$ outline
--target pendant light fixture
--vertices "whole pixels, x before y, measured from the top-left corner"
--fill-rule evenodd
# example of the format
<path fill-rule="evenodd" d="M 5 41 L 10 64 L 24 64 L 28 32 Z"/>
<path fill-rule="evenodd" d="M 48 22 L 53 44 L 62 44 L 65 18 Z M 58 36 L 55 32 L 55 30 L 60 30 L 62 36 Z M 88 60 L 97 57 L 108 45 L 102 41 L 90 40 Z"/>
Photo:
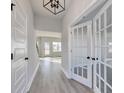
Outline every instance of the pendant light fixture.
<path fill-rule="evenodd" d="M 52 13 L 56 15 L 64 11 L 65 9 L 65 0 L 43 0 L 43 7 L 50 11 Z M 61 1 L 61 2 L 60 3 L 60 1 Z"/>

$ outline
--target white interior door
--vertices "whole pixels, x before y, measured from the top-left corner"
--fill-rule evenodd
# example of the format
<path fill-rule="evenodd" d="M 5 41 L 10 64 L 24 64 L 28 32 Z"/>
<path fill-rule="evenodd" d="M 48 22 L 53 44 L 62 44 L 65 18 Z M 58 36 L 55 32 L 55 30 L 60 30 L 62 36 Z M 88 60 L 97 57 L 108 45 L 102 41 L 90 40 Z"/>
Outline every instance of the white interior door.
<path fill-rule="evenodd" d="M 91 88 L 92 88 L 92 69 L 91 54 L 91 29 L 92 25 L 91 21 L 89 21 L 87 22 L 82 24 L 74 27 L 72 30 L 72 58 L 71 56 L 72 60 L 71 58 L 72 62 L 71 64 L 72 68 L 72 77 L 75 81 L 76 80 L 81 83 Z"/>
<path fill-rule="evenodd" d="M 27 28 L 26 24 L 27 26 L 27 21 L 25 13 L 22 6 L 21 2 L 20 4 L 21 0 L 12 0 L 12 3 L 16 5 L 14 6 L 12 11 L 11 12 L 11 21 L 12 19 L 11 24 L 11 58 L 12 66 L 11 64 L 12 76 L 11 80 L 12 88 L 12 93 L 26 93 L 25 90 L 27 82 L 27 62 L 28 58 L 24 58 L 27 56 Z"/>
<path fill-rule="evenodd" d="M 94 19 L 95 35 L 95 54 L 96 58 L 98 58 L 95 62 L 94 67 L 95 65 L 94 72 L 94 87 L 95 93 L 112 93 L 112 5 L 111 0 L 109 0 L 105 5 L 100 11 Z"/>

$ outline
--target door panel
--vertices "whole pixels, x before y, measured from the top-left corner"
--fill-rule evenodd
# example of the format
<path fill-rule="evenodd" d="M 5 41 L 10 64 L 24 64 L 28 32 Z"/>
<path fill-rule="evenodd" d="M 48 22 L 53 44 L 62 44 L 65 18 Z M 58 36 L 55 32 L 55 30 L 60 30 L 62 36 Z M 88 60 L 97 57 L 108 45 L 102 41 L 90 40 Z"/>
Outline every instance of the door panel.
<path fill-rule="evenodd" d="M 25 53 L 25 48 L 15 48 L 14 51 L 14 60 L 15 62 L 22 59 L 26 56 Z"/>
<path fill-rule="evenodd" d="M 25 41 L 25 37 L 26 39 L 25 32 L 24 34 L 23 30 L 18 29 L 14 29 L 17 31 L 14 31 L 14 35 L 15 41 L 24 43 Z"/>
<path fill-rule="evenodd" d="M 94 66 L 94 89 L 95 93 L 112 93 L 112 21 L 111 23 L 112 19 L 112 5 L 111 0 L 108 0 L 108 1 L 104 6 L 99 12 L 94 19 L 95 33 L 95 54 L 96 58 L 97 58 L 99 59 L 95 61 Z"/>
<path fill-rule="evenodd" d="M 12 27 L 11 32 L 11 52 L 13 55 L 13 59 L 11 60 L 12 66 L 11 65 L 12 75 L 11 81 L 12 83 L 12 93 L 26 93 L 25 88 L 26 90 L 27 78 L 27 64 L 28 64 L 26 60 L 25 59 L 26 55 L 27 57 L 27 28 L 26 23 L 27 25 L 27 19 L 22 6 L 19 5 L 21 5 L 20 0 L 12 0 L 12 4 L 13 2 L 16 6 L 13 9 L 13 11 L 11 11 L 11 18 L 12 22 L 11 29 Z"/>
<path fill-rule="evenodd" d="M 72 57 L 71 56 L 72 60 L 72 78 L 77 81 L 91 88 L 92 86 L 92 66 L 91 59 L 87 59 L 88 56 L 92 57 L 91 56 L 91 36 L 88 34 L 92 34 L 90 33 L 91 31 L 91 21 L 89 21 L 87 22 L 82 24 L 78 26 L 75 26 L 72 31 Z"/>

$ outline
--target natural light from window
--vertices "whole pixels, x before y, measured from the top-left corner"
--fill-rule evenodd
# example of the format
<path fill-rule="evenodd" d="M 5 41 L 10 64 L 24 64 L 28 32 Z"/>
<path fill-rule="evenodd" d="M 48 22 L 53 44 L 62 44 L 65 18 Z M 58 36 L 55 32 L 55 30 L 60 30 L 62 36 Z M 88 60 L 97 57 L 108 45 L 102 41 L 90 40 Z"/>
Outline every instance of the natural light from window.
<path fill-rule="evenodd" d="M 61 52 L 61 42 L 53 42 L 52 46 L 53 44 L 53 52 Z"/>

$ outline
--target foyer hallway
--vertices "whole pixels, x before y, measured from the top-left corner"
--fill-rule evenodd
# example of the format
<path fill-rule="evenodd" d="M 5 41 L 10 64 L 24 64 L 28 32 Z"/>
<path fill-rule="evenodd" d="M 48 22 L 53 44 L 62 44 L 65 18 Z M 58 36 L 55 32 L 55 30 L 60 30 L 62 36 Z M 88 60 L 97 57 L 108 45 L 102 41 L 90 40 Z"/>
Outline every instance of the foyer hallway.
<path fill-rule="evenodd" d="M 93 93 L 92 90 L 85 86 L 80 84 L 77 82 L 76 81 L 67 79 L 63 72 L 61 70 L 61 59 L 57 58 L 52 59 L 50 58 L 45 58 L 40 61 L 40 66 L 38 70 L 35 78 L 30 89 L 29 93 Z"/>

